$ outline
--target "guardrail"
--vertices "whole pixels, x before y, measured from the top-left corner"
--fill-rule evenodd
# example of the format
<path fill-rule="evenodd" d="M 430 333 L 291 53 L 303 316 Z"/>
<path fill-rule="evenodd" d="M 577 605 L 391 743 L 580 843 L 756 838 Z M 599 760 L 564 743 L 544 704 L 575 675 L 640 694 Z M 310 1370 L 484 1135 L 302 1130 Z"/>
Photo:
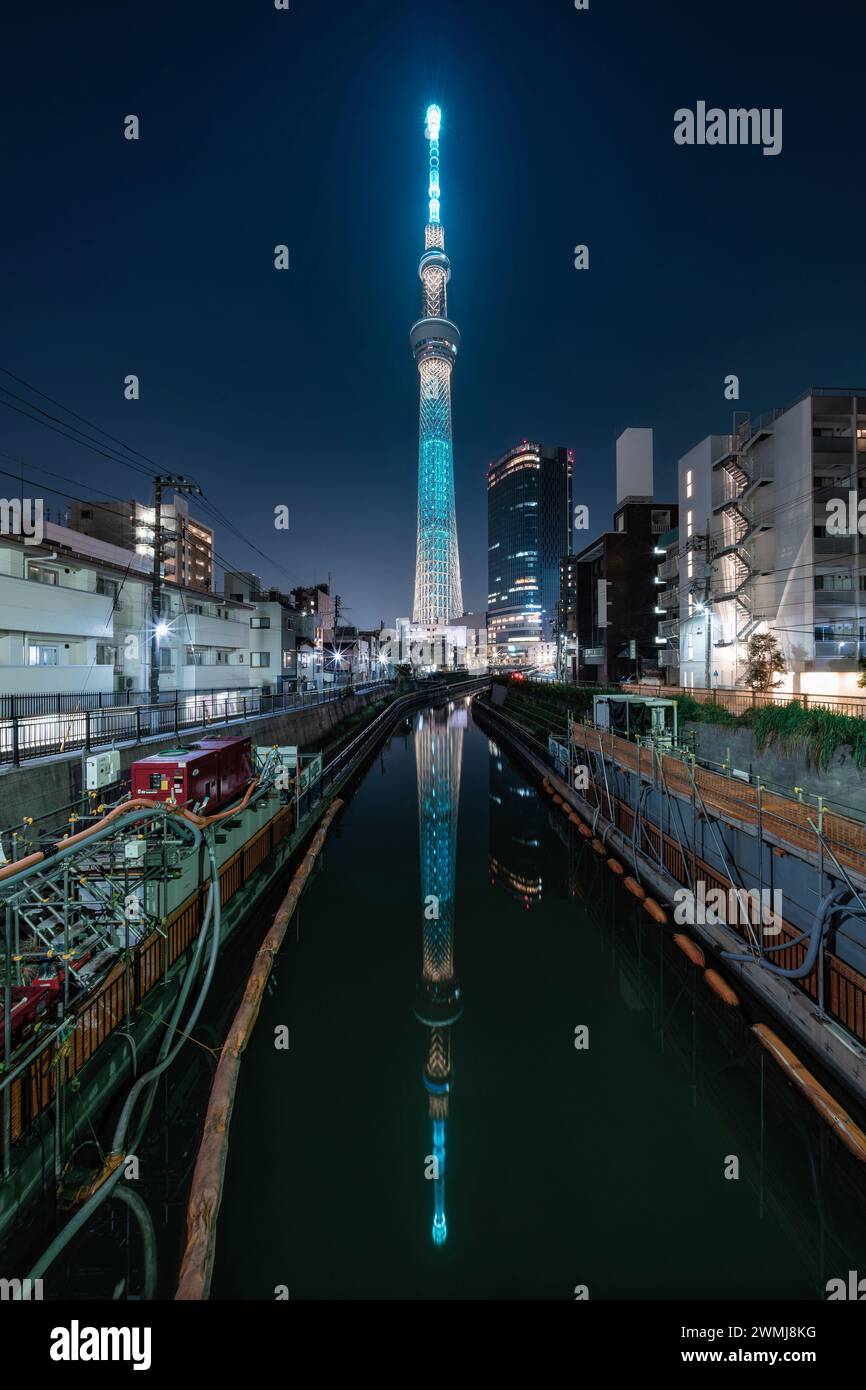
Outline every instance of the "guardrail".
<path fill-rule="evenodd" d="M 389 679 L 354 684 L 335 684 L 319 691 L 265 694 L 260 691 L 222 691 L 216 694 L 192 693 L 171 703 L 87 708 L 74 711 L 31 715 L 19 715 L 0 721 L 0 766 L 18 766 L 25 761 L 70 751 L 89 752 L 123 743 L 135 743 L 238 721 L 256 720 L 313 707 L 355 694 L 393 689 L 395 682 Z"/>
<path fill-rule="evenodd" d="M 866 717 L 866 697 L 844 696 L 782 692 L 759 692 L 748 689 L 734 689 L 727 687 L 716 687 L 712 689 L 673 687 L 663 685 L 628 683 L 621 687 L 622 693 L 644 694 L 659 697 L 671 698 L 676 696 L 693 698 L 697 703 L 706 703 L 724 707 L 733 715 L 740 715 L 749 710 L 772 706 L 782 706 L 794 703 L 805 709 L 825 709 L 829 711 L 854 717 Z"/>
<path fill-rule="evenodd" d="M 866 873 L 866 831 L 862 825 L 825 811 L 813 820 L 808 805 L 738 784 L 732 780 L 693 766 L 690 778 L 684 759 L 646 747 L 643 751 L 644 768 L 654 777 L 658 765 L 663 769 L 660 783 L 670 793 L 692 800 L 697 791 L 706 806 L 722 817 L 753 825 L 762 840 L 767 837 L 771 843 L 787 842 L 793 850 L 820 851 L 821 838 L 837 864 L 844 864 L 862 879 Z M 866 977 L 827 947 L 809 975 L 796 981 L 796 987 L 859 1041 L 866 1045 Z M 694 844 L 685 846 L 643 815 L 642 831 L 669 878 L 681 886 L 693 886 L 697 867 L 708 885 L 727 893 L 730 883 L 721 871 L 697 857 Z M 595 752 L 641 777 L 641 746 L 590 726 L 572 725 L 576 744 Z M 626 837 L 632 839 L 635 811 L 630 801 L 611 794 L 609 787 L 599 785 L 592 769 L 590 787 L 580 795 L 596 808 Z M 484 702 L 482 715 L 545 768 L 557 771 L 548 746 L 506 714 Z M 808 949 L 800 930 L 784 924 L 781 940 L 791 942 L 790 948 L 779 952 L 777 963 L 788 969 L 802 966 Z M 732 929 L 747 939 L 747 928 L 732 923 Z"/>
<path fill-rule="evenodd" d="M 55 1097 L 59 1080 L 67 1083 L 113 1031 L 125 1023 L 155 985 L 164 979 L 167 970 L 196 938 L 203 918 L 207 889 L 203 883 L 170 913 L 165 929 L 155 930 L 128 952 L 124 972 L 113 968 L 66 1020 L 43 1032 L 26 1055 L 18 1054 L 0 1081 L 0 1095 L 7 1092 L 4 1134 L 0 1131 L 0 1148 L 5 1174 L 10 1172 L 13 1142 L 22 1137 Z M 369 753 L 376 747 L 388 723 L 429 696 L 447 693 L 458 698 L 489 683 L 489 676 L 428 686 L 396 698 L 328 761 L 317 784 L 318 798 L 360 769 Z M 224 905 L 248 881 L 285 836 L 302 828 L 307 817 L 296 818 L 296 806 L 290 803 L 248 840 L 219 869 L 220 900 Z M 68 1045 L 63 1041 L 66 1028 L 70 1028 Z"/>

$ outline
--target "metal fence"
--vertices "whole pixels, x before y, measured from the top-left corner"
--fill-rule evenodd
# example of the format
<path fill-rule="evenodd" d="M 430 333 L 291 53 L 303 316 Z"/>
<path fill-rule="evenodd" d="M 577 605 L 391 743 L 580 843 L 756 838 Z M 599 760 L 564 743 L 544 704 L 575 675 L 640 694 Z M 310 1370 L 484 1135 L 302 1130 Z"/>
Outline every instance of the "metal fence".
<path fill-rule="evenodd" d="M 773 706 L 783 706 L 794 703 L 805 709 L 825 709 L 832 712 L 857 718 L 866 717 L 866 697 L 777 692 L 760 693 L 752 690 L 717 688 L 710 690 L 703 688 L 691 689 L 658 685 L 641 685 L 630 683 L 621 687 L 623 693 L 643 694 L 658 697 L 688 696 L 698 703 L 712 704 L 726 709 L 734 715 L 741 715 L 750 710 Z"/>
<path fill-rule="evenodd" d="M 663 766 L 666 790 L 687 797 L 695 783 L 712 814 L 753 824 L 760 842 L 768 835 L 770 844 L 786 840 L 794 851 L 820 850 L 822 842 L 838 865 L 845 864 L 862 877 L 866 863 L 866 832 L 863 825 L 826 812 L 810 818 L 811 808 L 793 799 L 768 795 L 695 768 L 689 786 L 672 774 L 670 752 L 660 755 L 647 748 L 643 754 L 648 767 Z M 823 948 L 815 968 L 807 977 L 796 980 L 794 984 L 859 1040 L 866 1044 L 866 977 L 828 948 Z M 696 855 L 694 844 L 685 846 L 642 815 L 642 833 L 670 877 L 682 885 L 693 885 L 698 867 L 706 882 L 727 891 L 731 881 Z M 600 730 L 575 724 L 573 730 L 577 745 L 596 749 L 625 771 L 636 771 L 640 780 L 640 747 Z M 581 795 L 631 840 L 634 824 L 635 808 L 599 784 L 591 769 L 591 785 Z M 501 710 L 483 704 L 483 716 L 552 771 L 558 770 L 548 747 Z M 791 949 L 780 952 L 777 962 L 789 968 L 803 963 L 806 953 L 801 930 L 785 923 L 782 940 L 791 940 Z M 732 926 L 745 937 L 744 927 Z M 570 810 L 570 804 L 564 801 L 562 811 Z"/>
<path fill-rule="evenodd" d="M 177 693 L 177 698 L 154 705 L 138 703 L 86 707 L 69 710 L 21 713 L 0 719 L 0 764 L 17 766 L 32 759 L 70 751 L 88 751 L 151 738 L 161 738 L 238 721 L 260 719 L 307 708 L 343 698 L 348 694 L 392 689 L 394 681 L 380 680 L 351 685 L 347 681 L 333 682 L 320 691 L 284 691 L 267 695 L 261 690 Z M 87 697 L 48 697 L 83 701 Z M 27 699 L 31 697 L 4 697 L 8 699 Z"/>
<path fill-rule="evenodd" d="M 710 703 L 725 708 L 735 715 L 740 715 L 749 710 L 772 706 L 783 706 L 794 703 L 805 709 L 823 709 L 857 718 L 866 718 L 866 696 L 844 696 L 782 692 L 778 691 L 763 693 L 744 688 L 716 687 L 711 689 L 664 685 L 660 683 L 630 681 L 615 685 L 583 680 L 576 680 L 563 683 L 575 688 L 607 693 L 637 694 L 657 698 L 689 697 L 700 703 Z M 523 679 L 542 688 L 549 682 L 527 674 Z"/>

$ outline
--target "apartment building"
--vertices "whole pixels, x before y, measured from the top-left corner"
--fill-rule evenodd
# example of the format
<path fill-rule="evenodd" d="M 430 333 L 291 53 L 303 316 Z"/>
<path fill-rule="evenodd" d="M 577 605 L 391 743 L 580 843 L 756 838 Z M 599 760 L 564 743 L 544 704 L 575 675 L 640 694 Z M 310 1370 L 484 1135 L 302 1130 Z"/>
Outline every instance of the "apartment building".
<path fill-rule="evenodd" d="M 661 543 L 677 524 L 677 505 L 653 500 L 653 434 L 650 428 L 629 428 L 619 436 L 616 446 L 617 505 L 612 530 L 604 533 L 561 564 L 568 579 L 567 599 L 576 655 L 572 663 L 578 679 L 608 683 L 634 678 L 660 680 L 660 652 L 667 647 L 667 637 L 659 636 L 659 619 L 665 612 L 659 604 L 658 564 L 667 554 Z M 566 651 L 570 641 L 566 627 Z"/>
<path fill-rule="evenodd" d="M 214 586 L 213 530 L 191 516 L 187 500 L 179 493 L 161 505 L 161 528 L 163 539 L 163 572 L 166 582 L 211 593 Z M 116 500 L 101 502 L 72 499 L 67 506 L 67 523 L 70 528 L 84 535 L 104 541 L 152 560 L 155 522 L 154 507 L 136 500 Z"/>
<path fill-rule="evenodd" d="M 293 686 L 298 676 L 299 641 L 308 636 L 303 619 L 287 596 L 277 589 L 265 589 L 260 578 L 251 572 L 225 571 L 223 589 L 227 600 L 255 608 L 249 617 L 250 635 L 250 666 L 254 683 L 277 693 L 288 684 Z"/>
<path fill-rule="evenodd" d="M 748 638 L 757 631 L 776 635 L 788 668 L 780 689 L 794 693 L 855 694 L 866 647 L 866 557 L 858 525 L 858 504 L 866 489 L 866 391 L 814 387 L 789 406 L 756 417 L 736 412 L 729 436 L 709 436 L 679 461 L 680 518 L 679 564 L 680 667 L 684 686 L 735 686 L 745 681 Z"/>
<path fill-rule="evenodd" d="M 86 693 L 105 695 L 148 690 L 151 624 L 151 578 L 148 558 L 49 521 L 40 544 L 30 544 L 12 535 L 0 535 L 0 692 L 20 694 Z M 175 585 L 163 590 L 162 617 L 166 630 L 159 643 L 160 688 L 163 692 L 242 688 L 262 684 L 261 673 L 251 661 L 250 618 L 256 607 L 207 595 L 196 589 Z"/>
<path fill-rule="evenodd" d="M 657 538 L 653 554 L 663 557 L 655 578 L 656 591 L 654 612 L 659 618 L 657 637 L 659 675 L 664 685 L 677 685 L 679 681 L 680 648 L 679 643 L 679 586 L 680 582 L 679 547 L 679 528 L 675 527 Z"/>

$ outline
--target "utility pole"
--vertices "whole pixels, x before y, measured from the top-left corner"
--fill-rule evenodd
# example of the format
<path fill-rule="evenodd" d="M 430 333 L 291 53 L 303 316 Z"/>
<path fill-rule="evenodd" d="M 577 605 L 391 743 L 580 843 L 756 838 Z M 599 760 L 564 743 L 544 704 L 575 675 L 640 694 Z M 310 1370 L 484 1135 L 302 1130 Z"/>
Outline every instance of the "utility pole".
<path fill-rule="evenodd" d="M 160 652 L 159 643 L 165 626 L 162 622 L 162 573 L 163 551 L 162 508 L 164 490 L 170 488 L 177 493 L 185 493 L 203 496 L 202 490 L 194 481 L 178 475 L 157 475 L 154 480 L 153 568 L 152 573 L 149 693 L 151 706 L 159 703 Z"/>

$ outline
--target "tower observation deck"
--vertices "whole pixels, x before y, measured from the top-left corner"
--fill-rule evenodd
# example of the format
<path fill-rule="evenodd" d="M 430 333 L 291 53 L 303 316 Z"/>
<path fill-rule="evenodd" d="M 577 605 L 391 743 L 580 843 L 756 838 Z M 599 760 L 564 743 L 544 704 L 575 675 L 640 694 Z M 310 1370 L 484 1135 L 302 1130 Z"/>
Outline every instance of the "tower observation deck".
<path fill-rule="evenodd" d="M 423 315 L 411 328 L 410 343 L 420 375 L 420 401 L 417 545 L 413 622 L 433 626 L 458 618 L 463 611 L 455 508 L 450 379 L 460 342 L 459 331 L 447 314 L 447 285 L 450 278 L 450 263 L 444 249 L 444 229 L 440 220 L 439 140 L 441 121 L 441 109 L 433 104 L 427 110 L 425 136 L 429 145 L 429 214 L 425 232 L 425 249 L 418 266 L 423 288 Z"/>

